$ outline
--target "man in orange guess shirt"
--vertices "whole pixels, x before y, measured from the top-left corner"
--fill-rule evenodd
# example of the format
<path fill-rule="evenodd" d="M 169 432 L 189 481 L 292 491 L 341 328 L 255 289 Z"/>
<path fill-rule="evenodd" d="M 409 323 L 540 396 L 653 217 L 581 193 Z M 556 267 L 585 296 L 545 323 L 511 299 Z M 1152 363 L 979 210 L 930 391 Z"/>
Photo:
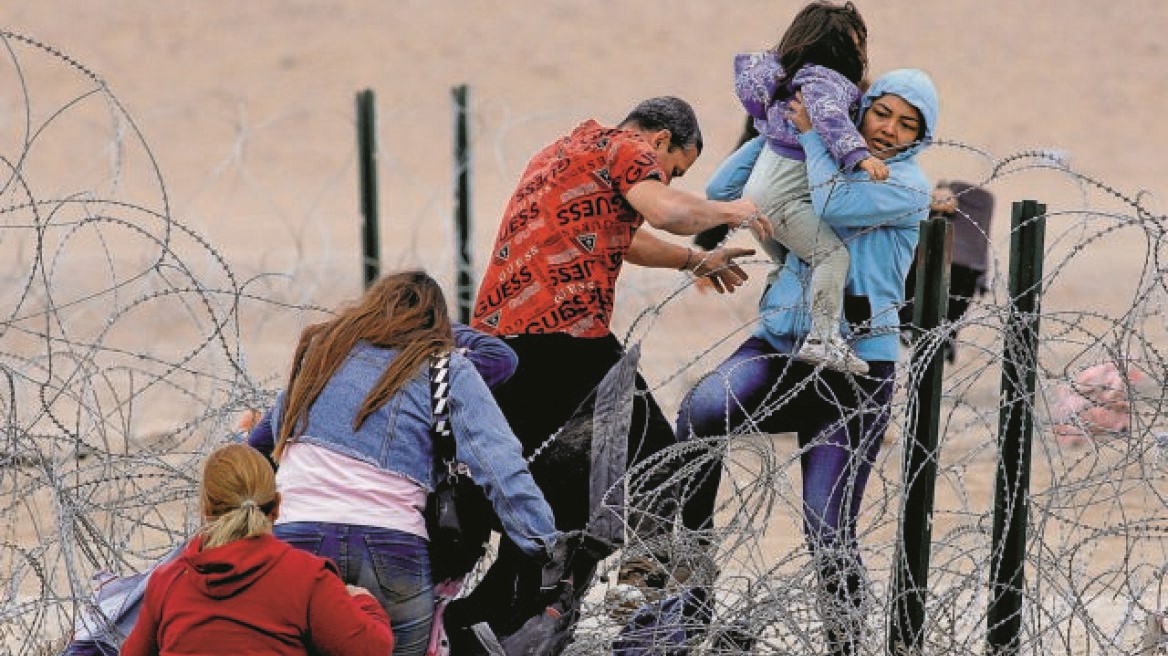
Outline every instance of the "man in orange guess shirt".
<path fill-rule="evenodd" d="M 529 455 L 586 403 L 600 381 L 624 353 L 622 345 L 610 331 L 616 279 L 624 263 L 686 271 L 709 278 L 718 291 L 732 291 L 747 279 L 735 258 L 752 254 L 751 249 L 722 247 L 706 252 L 667 242 L 640 228 L 643 222 L 672 234 L 691 235 L 715 226 L 750 226 L 761 239 L 769 238 L 769 225 L 749 200 L 711 201 L 667 186 L 686 172 L 700 154 L 703 139 L 690 104 L 675 97 L 660 97 L 641 102 L 615 129 L 589 119 L 536 154 L 528 164 L 505 211 L 474 308 L 472 327 L 504 338 L 518 356 L 518 367 L 512 378 L 494 390 L 497 401 Z M 530 469 L 554 512 L 559 530 L 583 529 L 588 517 L 589 485 L 588 449 L 582 450 L 579 462 L 548 464 L 536 457 Z M 457 623 L 469 604 L 484 608 L 497 635 L 509 633 L 524 616 L 489 595 L 515 590 L 514 578 L 503 574 L 508 568 L 523 569 L 518 551 L 504 541 L 497 562 L 467 604 L 451 605 L 446 621 Z M 638 375 L 628 450 L 630 465 L 676 442 L 672 427 Z M 514 597 L 539 600 L 530 590 Z M 577 574 L 588 576 L 591 563 Z"/>
<path fill-rule="evenodd" d="M 590 119 L 537 154 L 529 163 L 507 207 L 475 304 L 472 327 L 497 335 L 564 333 L 578 337 L 609 336 L 615 281 L 625 259 L 644 266 L 689 270 L 710 277 L 720 289 L 731 291 L 747 277 L 732 259 L 751 253 L 746 249 L 717 249 L 706 253 L 664 242 L 636 229 L 644 222 L 673 234 L 690 235 L 721 224 L 736 228 L 758 212 L 750 201 L 714 202 L 667 187 L 672 178 L 683 176 L 700 154 L 702 143 L 696 120 L 688 104 L 678 98 L 656 98 L 640 104 L 618 128 L 607 128 Z"/>

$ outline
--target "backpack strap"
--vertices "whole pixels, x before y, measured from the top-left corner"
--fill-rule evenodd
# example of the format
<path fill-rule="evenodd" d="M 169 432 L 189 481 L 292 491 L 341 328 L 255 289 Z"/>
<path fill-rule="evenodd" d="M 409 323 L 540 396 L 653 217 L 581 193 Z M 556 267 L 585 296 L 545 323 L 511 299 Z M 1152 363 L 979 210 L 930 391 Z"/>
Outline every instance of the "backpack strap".
<path fill-rule="evenodd" d="M 456 448 L 450 424 L 450 352 L 444 352 L 431 356 L 430 367 L 430 391 L 432 418 L 431 433 L 433 440 L 435 458 L 449 466 L 453 464 L 456 458 Z"/>

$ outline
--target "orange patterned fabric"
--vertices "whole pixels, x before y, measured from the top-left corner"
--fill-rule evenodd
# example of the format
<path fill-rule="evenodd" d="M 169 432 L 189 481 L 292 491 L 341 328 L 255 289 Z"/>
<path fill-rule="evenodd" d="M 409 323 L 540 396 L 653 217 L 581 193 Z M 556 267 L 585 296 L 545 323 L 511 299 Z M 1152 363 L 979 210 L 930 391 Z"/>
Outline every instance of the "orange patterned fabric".
<path fill-rule="evenodd" d="M 644 219 L 623 198 L 628 189 L 643 180 L 667 181 L 651 145 L 634 132 L 606 127 L 587 120 L 566 136 L 543 149 L 530 161 L 505 212 L 475 304 L 472 327 L 490 334 L 566 333 L 579 337 L 607 336 L 614 303 L 615 282 L 634 233 Z"/>

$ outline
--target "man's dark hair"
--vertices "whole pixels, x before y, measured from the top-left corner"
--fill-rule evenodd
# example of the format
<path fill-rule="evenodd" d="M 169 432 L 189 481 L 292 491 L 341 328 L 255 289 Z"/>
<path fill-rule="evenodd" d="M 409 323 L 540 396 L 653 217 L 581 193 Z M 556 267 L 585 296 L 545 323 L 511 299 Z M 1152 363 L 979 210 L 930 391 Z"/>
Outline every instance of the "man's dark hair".
<path fill-rule="evenodd" d="M 693 108 L 684 100 L 670 95 L 648 99 L 638 104 L 621 123 L 620 128 L 634 126 L 642 130 L 653 131 L 667 129 L 671 132 L 670 146 L 683 149 L 693 146 L 700 155 L 703 147 L 702 135 Z"/>

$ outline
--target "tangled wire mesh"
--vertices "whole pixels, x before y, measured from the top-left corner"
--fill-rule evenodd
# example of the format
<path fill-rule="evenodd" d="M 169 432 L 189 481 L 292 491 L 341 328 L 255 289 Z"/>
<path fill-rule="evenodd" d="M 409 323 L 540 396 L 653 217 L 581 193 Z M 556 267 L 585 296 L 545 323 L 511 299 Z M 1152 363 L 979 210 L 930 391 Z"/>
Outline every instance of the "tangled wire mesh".
<path fill-rule="evenodd" d="M 274 382 L 250 375 L 242 335 L 280 316 L 294 323 L 321 309 L 238 277 L 219 249 L 173 215 L 162 175 L 146 141 L 104 80 L 68 55 L 23 35 L 0 31 L 7 104 L 0 133 L 4 183 L 0 188 L 0 247 L 5 254 L 0 295 L 0 506 L 0 650 L 14 654 L 46 653 L 66 639 L 91 599 L 95 576 L 143 570 L 195 530 L 198 465 L 206 452 L 233 434 L 240 411 L 270 403 Z M 1018 177 L 1055 172 L 1079 188 L 1083 206 L 1048 211 L 1037 391 L 1027 411 L 1035 419 L 1021 645 L 1022 653 L 1140 653 L 1147 620 L 1164 607 L 1168 525 L 1164 496 L 1168 433 L 1164 420 L 1164 229 L 1167 222 L 1141 194 L 1133 196 L 1075 170 L 1058 151 L 1030 150 L 999 158 L 957 141 L 936 144 L 983 160 L 985 173 L 975 186 L 992 189 Z M 761 433 L 753 421 L 727 427 L 725 435 L 687 442 L 633 468 L 625 479 L 632 500 L 651 499 L 683 484 L 716 457 L 724 468 L 714 530 L 699 537 L 675 530 L 662 545 L 633 537 L 617 555 L 602 564 L 568 654 L 608 653 L 619 630 L 646 596 L 617 582 L 617 567 L 638 559 L 666 573 L 666 594 L 701 580 L 711 607 L 689 646 L 699 653 L 754 653 L 822 653 L 824 623 L 847 623 L 860 638 L 859 653 L 882 653 L 893 604 L 891 580 L 904 504 L 903 458 L 908 419 L 921 373 L 906 361 L 898 370 L 891 423 L 864 494 L 857 540 L 866 569 L 844 573 L 865 579 L 865 597 L 849 608 L 826 611 L 816 564 L 802 534 L 801 449 L 789 435 Z M 923 648 L 931 654 L 981 653 L 987 637 L 988 583 L 1000 559 L 992 544 L 993 484 L 999 463 L 999 386 L 1010 305 L 1004 278 L 1009 250 L 993 240 L 994 264 L 987 295 L 972 298 L 961 320 L 915 338 L 918 353 L 938 352 L 950 338 L 959 355 L 945 372 Z M 753 330 L 757 317 L 729 317 L 715 339 L 675 358 L 654 386 L 659 395 L 690 383 L 710 369 L 709 356 Z M 625 338 L 628 344 L 651 343 L 662 317 L 682 301 L 688 282 L 651 298 Z M 1104 294 L 1085 307 L 1065 287 L 1078 285 L 1083 270 L 1107 279 Z M 1120 242 L 1128 256 L 1122 267 L 1100 259 L 1101 246 Z M 66 179 L 45 163 L 64 152 L 75 165 Z M 767 407 L 780 408 L 789 398 L 777 397 Z"/>

